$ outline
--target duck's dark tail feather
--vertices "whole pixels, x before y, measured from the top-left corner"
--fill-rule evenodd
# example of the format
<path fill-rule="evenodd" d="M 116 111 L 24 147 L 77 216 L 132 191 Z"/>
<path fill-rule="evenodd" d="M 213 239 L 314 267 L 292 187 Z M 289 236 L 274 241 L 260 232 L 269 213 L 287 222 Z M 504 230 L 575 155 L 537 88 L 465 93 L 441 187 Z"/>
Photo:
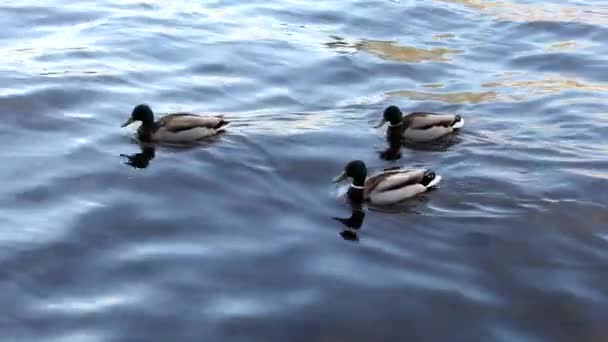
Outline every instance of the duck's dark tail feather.
<path fill-rule="evenodd" d="M 424 185 L 427 188 L 429 188 L 437 186 L 441 180 L 441 177 L 431 170 L 427 170 L 424 175 L 420 182 L 420 184 Z"/>
<path fill-rule="evenodd" d="M 456 128 L 455 129 L 463 127 L 464 123 L 464 119 L 459 115 L 455 115 L 455 117 L 454 121 L 452 125 L 452 128 Z"/>
<path fill-rule="evenodd" d="M 217 130 L 219 129 L 223 129 L 230 124 L 230 121 L 227 121 L 222 119 L 214 128 Z"/>

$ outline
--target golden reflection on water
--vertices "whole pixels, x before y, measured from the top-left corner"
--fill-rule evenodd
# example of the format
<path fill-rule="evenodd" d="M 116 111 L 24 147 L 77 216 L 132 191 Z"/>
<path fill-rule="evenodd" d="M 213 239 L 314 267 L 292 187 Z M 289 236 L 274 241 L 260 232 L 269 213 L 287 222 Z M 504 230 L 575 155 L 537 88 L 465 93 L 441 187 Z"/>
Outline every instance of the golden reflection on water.
<path fill-rule="evenodd" d="M 452 39 L 456 37 L 456 35 L 451 33 L 444 33 L 442 34 L 436 34 L 432 36 L 432 39 L 435 40 Z"/>
<path fill-rule="evenodd" d="M 387 93 L 388 96 L 396 96 L 405 97 L 412 100 L 423 101 L 435 101 L 453 104 L 469 103 L 474 104 L 484 102 L 495 102 L 498 98 L 498 94 L 494 92 L 459 92 L 441 93 L 423 92 L 407 90 L 402 91 L 396 91 Z"/>
<path fill-rule="evenodd" d="M 553 43 L 549 45 L 545 48 L 546 51 L 555 52 L 572 52 L 577 50 L 579 43 L 578 45 L 576 41 L 560 41 L 562 42 Z"/>
<path fill-rule="evenodd" d="M 364 39 L 354 42 L 350 42 L 346 41 L 342 38 L 333 36 L 333 41 L 324 44 L 328 47 L 343 52 L 354 52 L 363 51 L 374 55 L 383 59 L 401 62 L 412 63 L 417 63 L 429 61 L 450 61 L 450 55 L 455 54 L 463 53 L 463 50 L 455 50 L 441 47 L 437 48 L 426 49 L 415 47 L 398 45 L 396 42 L 389 41 L 369 40 Z"/>
<path fill-rule="evenodd" d="M 562 76 L 550 76 L 545 78 L 536 80 L 513 80 L 509 79 L 499 80 L 492 82 L 483 83 L 481 87 L 488 88 L 495 88 L 500 87 L 523 91 L 529 93 L 542 95 L 549 94 L 558 93 L 564 90 L 576 90 L 590 92 L 604 92 L 608 91 L 608 85 L 602 84 L 585 83 L 584 81 L 574 79 L 570 79 Z"/>
<path fill-rule="evenodd" d="M 487 91 L 477 92 L 427 92 L 412 90 L 395 91 L 387 93 L 388 96 L 398 96 L 420 101 L 435 101 L 453 104 L 460 104 L 467 103 L 472 104 L 488 102 L 511 102 L 524 101 L 536 97 L 544 96 L 559 93 L 563 91 L 570 90 L 585 92 L 599 93 L 608 92 L 608 84 L 599 84 L 589 83 L 582 80 L 572 79 L 561 76 L 548 76 L 542 79 L 515 79 L 517 74 L 507 73 L 504 75 L 498 75 L 497 79 L 490 82 L 482 83 L 480 87 L 488 89 Z M 427 88 L 441 88 L 441 84 L 422 85 Z"/>
<path fill-rule="evenodd" d="M 560 5 L 544 3 L 540 4 L 530 4 L 518 3 L 506 0 L 491 1 L 487 0 L 433 0 L 439 2 L 457 4 L 476 10 L 504 21 L 525 22 L 545 21 L 552 22 L 574 22 L 586 24 L 603 25 L 608 24 L 608 7 L 604 6 L 600 6 Z"/>

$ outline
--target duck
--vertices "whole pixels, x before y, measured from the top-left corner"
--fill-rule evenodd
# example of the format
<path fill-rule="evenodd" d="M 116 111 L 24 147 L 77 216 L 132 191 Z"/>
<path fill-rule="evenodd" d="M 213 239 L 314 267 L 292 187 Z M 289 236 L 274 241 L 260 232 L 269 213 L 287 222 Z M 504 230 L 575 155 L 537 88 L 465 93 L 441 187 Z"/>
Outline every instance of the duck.
<path fill-rule="evenodd" d="M 387 136 L 390 140 L 393 137 L 401 137 L 407 140 L 415 142 L 428 142 L 450 134 L 456 130 L 462 128 L 464 124 L 464 120 L 459 114 L 441 114 L 426 112 L 413 112 L 404 116 L 399 107 L 392 105 L 384 109 L 382 121 L 374 128 L 380 128 L 387 122 L 391 124 L 387 129 Z"/>
<path fill-rule="evenodd" d="M 129 118 L 121 127 L 125 127 L 137 121 L 141 121 L 141 124 L 137 131 L 138 139 L 143 142 L 162 142 L 177 143 L 192 142 L 216 135 L 224 131 L 226 126 L 229 122 L 224 120 L 222 116 L 202 116 L 197 114 L 187 113 L 176 113 L 168 114 L 155 121 L 153 112 L 149 106 L 145 104 L 135 106 Z"/>
<path fill-rule="evenodd" d="M 398 167 L 388 168 L 367 178 L 367 165 L 362 160 L 355 160 L 349 162 L 341 173 L 332 180 L 335 184 L 343 181 L 348 178 L 352 178 L 352 182 L 347 193 L 348 198 L 355 203 L 367 202 L 378 205 L 389 205 L 397 203 L 416 196 L 436 187 L 440 182 L 442 177 L 429 169 L 423 169 L 415 170 Z"/>

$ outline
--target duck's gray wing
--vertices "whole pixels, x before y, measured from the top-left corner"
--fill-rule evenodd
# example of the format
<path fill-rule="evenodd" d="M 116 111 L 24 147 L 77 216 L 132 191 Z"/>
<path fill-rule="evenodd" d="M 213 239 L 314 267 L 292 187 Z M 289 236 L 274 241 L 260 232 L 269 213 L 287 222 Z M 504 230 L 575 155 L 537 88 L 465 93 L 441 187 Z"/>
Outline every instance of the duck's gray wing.
<path fill-rule="evenodd" d="M 366 180 L 365 187 L 366 193 L 368 194 L 374 191 L 380 192 L 387 191 L 419 183 L 423 178 L 426 170 L 391 170 L 389 171 L 382 172 L 371 177 Z"/>
<path fill-rule="evenodd" d="M 458 115 L 452 114 L 441 114 L 426 112 L 414 112 L 407 115 L 404 119 L 407 127 L 417 129 L 425 129 L 430 128 L 436 126 L 451 127 L 454 123 L 458 121 Z"/>
<path fill-rule="evenodd" d="M 204 116 L 187 113 L 174 113 L 165 116 L 158 121 L 157 125 L 166 129 L 171 132 L 176 132 L 201 127 L 212 129 L 218 129 L 227 123 L 221 116 Z"/>

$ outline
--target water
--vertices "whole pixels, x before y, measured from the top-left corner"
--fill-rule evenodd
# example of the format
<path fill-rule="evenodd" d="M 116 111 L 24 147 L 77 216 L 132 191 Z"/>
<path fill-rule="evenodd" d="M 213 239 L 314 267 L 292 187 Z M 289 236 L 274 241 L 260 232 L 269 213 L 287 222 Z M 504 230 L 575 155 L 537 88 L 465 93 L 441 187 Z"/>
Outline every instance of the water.
<path fill-rule="evenodd" d="M 0 340 L 9 341 L 605 341 L 608 337 L 608 194 L 608 101 L 608 1 L 443 0 L 397 1 L 192 1 L 186 0 L 24 1 L 5 0 L 0 4 L 3 32 L 0 36 L 0 141 L 2 145 L 0 233 Z M 357 242 L 341 238 L 345 226 L 333 218 L 349 218 L 352 212 L 330 180 L 350 159 L 362 159 L 374 170 L 397 165 L 431 167 L 445 178 L 440 189 L 392 209 L 367 208 L 347 223 L 360 225 Z M 132 140 L 133 129 L 120 129 L 134 105 L 145 102 L 158 112 L 181 110 L 224 113 L 233 123 L 226 135 L 194 148 L 160 146 L 142 151 Z M 407 110 L 458 112 L 467 120 L 465 130 L 444 143 L 424 148 L 404 146 L 399 160 L 385 161 L 378 156 L 386 148 L 382 131 L 371 128 L 389 103 Z"/>

